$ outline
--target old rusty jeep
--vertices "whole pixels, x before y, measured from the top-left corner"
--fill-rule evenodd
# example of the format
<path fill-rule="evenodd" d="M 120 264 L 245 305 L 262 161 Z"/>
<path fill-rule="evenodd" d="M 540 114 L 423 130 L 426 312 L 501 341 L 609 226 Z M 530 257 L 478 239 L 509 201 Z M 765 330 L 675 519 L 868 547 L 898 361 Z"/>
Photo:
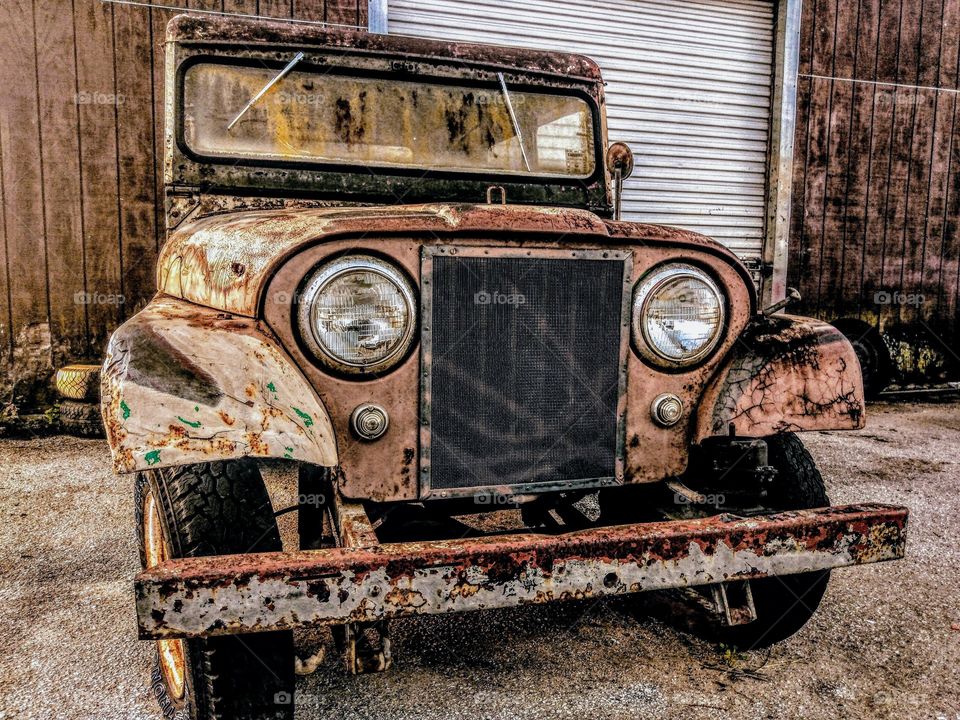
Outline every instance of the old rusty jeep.
<path fill-rule="evenodd" d="M 618 220 L 622 182 L 633 166 L 629 149 L 607 139 L 602 78 L 594 61 L 576 55 L 416 40 L 303 26 L 181 16 L 167 27 L 165 172 L 168 236 L 158 263 L 158 295 L 113 334 L 103 372 L 103 413 L 117 472 L 134 474 L 143 571 L 134 580 L 139 633 L 158 647 L 154 684 L 165 713 L 201 718 L 293 715 L 294 628 L 329 624 L 351 672 L 387 669 L 391 660 L 387 623 L 390 619 L 681 588 L 715 617 L 714 635 L 742 648 L 774 643 L 801 628 L 817 607 L 833 568 L 903 556 L 907 510 L 878 504 L 830 506 L 820 475 L 796 432 L 863 427 L 863 387 L 855 353 L 844 337 L 828 324 L 759 307 L 751 275 L 723 245 L 691 232 Z M 260 472 L 266 462 L 297 469 L 296 503 L 285 508 L 269 494 Z M 276 517 L 294 510 L 300 546 L 283 548 Z"/>

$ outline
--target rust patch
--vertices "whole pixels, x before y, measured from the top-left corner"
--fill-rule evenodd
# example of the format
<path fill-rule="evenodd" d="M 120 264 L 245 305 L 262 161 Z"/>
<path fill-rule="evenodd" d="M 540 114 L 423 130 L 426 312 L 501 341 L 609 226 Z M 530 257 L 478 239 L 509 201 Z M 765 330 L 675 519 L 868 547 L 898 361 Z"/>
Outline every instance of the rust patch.
<path fill-rule="evenodd" d="M 505 535 L 456 541 L 414 542 L 326 550 L 192 558 L 169 561 L 141 573 L 136 580 L 137 610 L 142 638 L 206 636 L 345 622 L 372 622 L 406 615 L 455 612 L 593 597 L 832 568 L 899 558 L 904 554 L 907 509 L 885 505 L 854 505 L 743 518 L 722 515 L 704 519 L 597 528 L 560 535 Z"/>

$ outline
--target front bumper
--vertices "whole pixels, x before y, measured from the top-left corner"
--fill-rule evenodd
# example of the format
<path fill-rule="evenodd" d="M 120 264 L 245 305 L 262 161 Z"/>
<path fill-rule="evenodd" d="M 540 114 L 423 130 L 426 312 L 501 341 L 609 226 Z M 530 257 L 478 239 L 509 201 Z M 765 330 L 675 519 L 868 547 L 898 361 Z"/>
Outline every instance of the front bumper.
<path fill-rule="evenodd" d="M 493 536 L 463 541 L 411 542 L 318 550 L 174 559 L 138 574 L 135 583 L 139 631 L 142 639 L 207 636 L 284 629 L 314 625 L 369 622 L 410 615 L 447 613 L 701 585 L 842 567 L 901 558 L 905 550 L 906 508 L 877 503 L 778 513 L 748 518 L 722 515 L 702 519 L 603 527 L 557 535 L 521 534 Z"/>

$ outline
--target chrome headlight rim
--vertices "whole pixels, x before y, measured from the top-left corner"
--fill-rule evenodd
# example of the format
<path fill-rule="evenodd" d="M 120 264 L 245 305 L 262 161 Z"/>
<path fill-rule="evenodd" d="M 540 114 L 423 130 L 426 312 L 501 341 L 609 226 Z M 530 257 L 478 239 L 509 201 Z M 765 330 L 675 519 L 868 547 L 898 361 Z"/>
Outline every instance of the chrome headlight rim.
<path fill-rule="evenodd" d="M 394 368 L 406 358 L 415 342 L 418 319 L 418 307 L 414 286 L 402 269 L 390 261 L 365 253 L 349 253 L 340 256 L 323 260 L 306 276 L 297 295 L 296 314 L 298 335 L 315 360 L 326 369 L 335 373 L 354 376 L 361 375 L 380 375 Z M 352 362 L 333 353 L 318 337 L 312 315 L 315 300 L 326 287 L 343 276 L 357 271 L 377 274 L 395 286 L 404 301 L 408 320 L 402 338 L 388 354 L 372 363 Z"/>
<path fill-rule="evenodd" d="M 641 277 L 634 287 L 631 309 L 631 332 L 633 345 L 637 353 L 650 363 L 661 369 L 672 370 L 685 370 L 705 362 L 719 346 L 725 334 L 727 298 L 719 285 L 707 271 L 696 265 L 690 263 L 670 261 L 654 267 Z M 705 284 L 716 298 L 719 314 L 717 325 L 712 338 L 697 352 L 679 359 L 662 353 L 648 335 L 645 320 L 649 302 L 665 285 L 682 279 L 694 279 Z"/>

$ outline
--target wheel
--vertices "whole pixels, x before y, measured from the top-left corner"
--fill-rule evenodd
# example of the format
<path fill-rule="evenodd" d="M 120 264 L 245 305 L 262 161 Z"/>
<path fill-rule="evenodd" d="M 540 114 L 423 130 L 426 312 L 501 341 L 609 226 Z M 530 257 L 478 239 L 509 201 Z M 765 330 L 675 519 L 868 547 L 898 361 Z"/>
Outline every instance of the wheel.
<path fill-rule="evenodd" d="M 815 612 L 825 592 L 830 575 L 830 570 L 756 579 L 750 582 L 757 619 L 747 624 L 721 628 L 719 640 L 728 645 L 744 650 L 766 647 L 787 638 L 802 628 Z M 812 457 L 795 434 L 789 433 L 768 438 L 769 463 L 777 469 L 776 479 L 762 505 L 775 510 L 796 510 L 830 506 L 823 480 Z"/>
<path fill-rule="evenodd" d="M 59 405 L 59 420 L 61 428 L 68 434 L 86 438 L 103 437 L 104 433 L 100 404 L 65 400 Z"/>
<path fill-rule="evenodd" d="M 889 351 L 877 329 L 860 320 L 850 319 L 841 319 L 832 323 L 851 343 L 859 361 L 864 384 L 865 394 L 868 398 L 874 398 L 889 385 L 893 378 L 893 369 Z"/>
<path fill-rule="evenodd" d="M 281 550 L 281 541 L 270 502 L 256 463 L 248 459 L 178 467 L 138 473 L 135 483 L 135 506 L 141 565 L 147 568 L 170 558 L 219 555 Z M 207 720 L 231 718 L 289 720 L 293 717 L 294 659 L 292 631 L 273 632 L 183 640 L 157 640 L 152 685 L 165 718 Z"/>
<path fill-rule="evenodd" d="M 63 398 L 96 403 L 99 402 L 100 366 L 89 364 L 72 364 L 61 368 L 56 372 L 55 384 L 57 391 Z"/>

